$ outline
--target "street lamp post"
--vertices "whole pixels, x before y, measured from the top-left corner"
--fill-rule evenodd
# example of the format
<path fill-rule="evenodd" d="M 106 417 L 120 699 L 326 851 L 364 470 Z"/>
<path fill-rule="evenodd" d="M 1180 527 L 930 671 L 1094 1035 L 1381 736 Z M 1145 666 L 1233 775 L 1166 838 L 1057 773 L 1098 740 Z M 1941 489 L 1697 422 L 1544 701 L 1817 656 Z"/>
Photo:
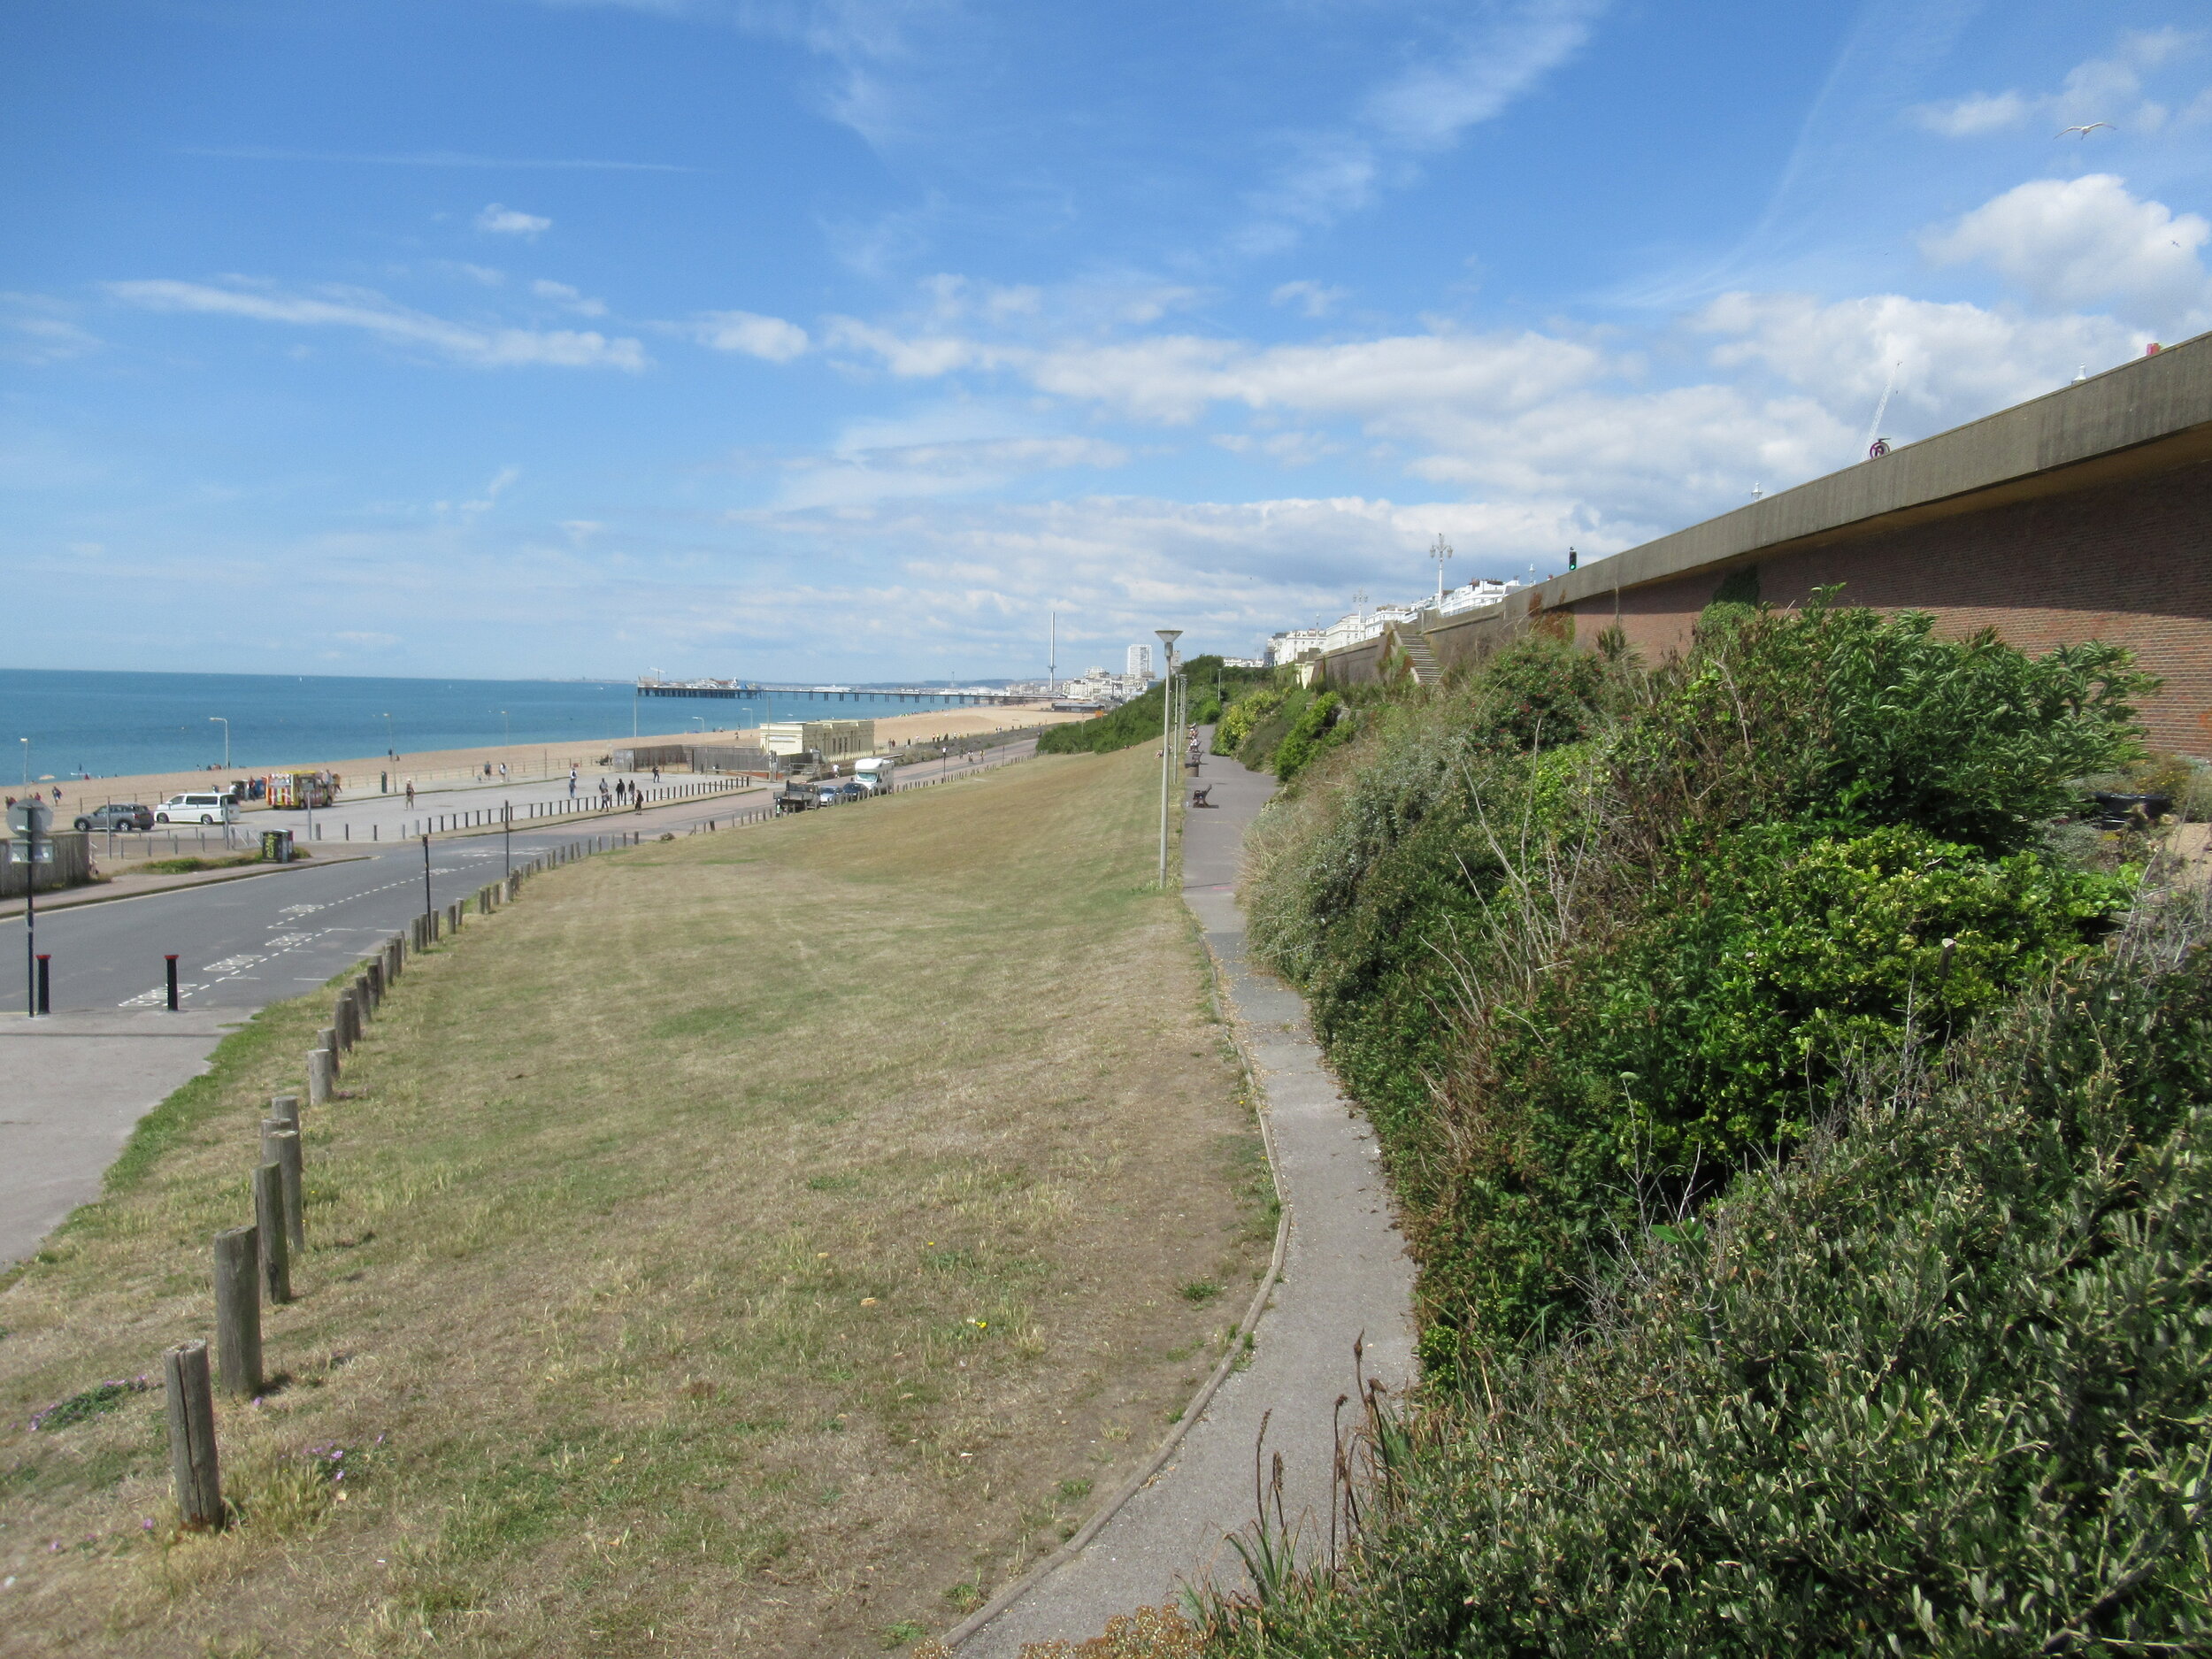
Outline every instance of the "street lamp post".
<path fill-rule="evenodd" d="M 1445 565 L 1453 555 L 1453 549 L 1443 535 L 1440 533 L 1428 556 L 1437 563 L 1438 572 L 1437 605 L 1440 613 L 1445 590 Z"/>
<path fill-rule="evenodd" d="M 209 717 L 211 723 L 219 723 L 225 726 L 225 746 L 223 765 L 224 772 L 227 772 L 230 768 L 231 748 L 230 743 L 230 724 L 225 717 Z"/>
<path fill-rule="evenodd" d="M 21 751 L 23 762 L 23 783 L 27 793 L 30 776 L 28 771 L 31 740 L 27 737 L 23 737 L 19 740 L 22 747 Z"/>
<path fill-rule="evenodd" d="M 1168 846 L 1171 791 L 1175 772 L 1174 681 L 1175 662 L 1174 646 L 1182 629 L 1156 629 L 1164 648 L 1163 677 L 1164 737 L 1159 851 L 1159 884 L 1164 889 L 1168 880 Z"/>

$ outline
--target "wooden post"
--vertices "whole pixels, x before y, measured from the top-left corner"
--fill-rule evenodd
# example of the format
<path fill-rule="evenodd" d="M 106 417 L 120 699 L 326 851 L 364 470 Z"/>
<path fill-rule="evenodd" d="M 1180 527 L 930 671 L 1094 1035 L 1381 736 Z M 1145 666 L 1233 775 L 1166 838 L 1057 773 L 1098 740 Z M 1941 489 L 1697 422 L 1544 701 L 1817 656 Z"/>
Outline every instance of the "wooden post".
<path fill-rule="evenodd" d="M 334 1068 L 331 1064 L 332 1056 L 328 1050 L 319 1048 L 309 1052 L 307 1058 L 307 1103 L 311 1106 L 323 1106 L 330 1101 L 333 1092 Z"/>
<path fill-rule="evenodd" d="M 289 1127 L 296 1131 L 300 1126 L 300 1097 L 296 1095 L 282 1094 L 272 1096 L 269 1118 L 283 1121 Z"/>
<path fill-rule="evenodd" d="M 164 1369 L 173 1486 L 183 1524 L 190 1527 L 220 1527 L 224 1518 L 214 1429 L 207 1345 L 204 1340 L 194 1340 L 165 1350 Z"/>
<path fill-rule="evenodd" d="M 318 1047 L 329 1054 L 332 1074 L 334 1079 L 341 1068 L 339 1058 L 339 1046 L 335 1026 L 326 1026 L 318 1031 Z"/>
<path fill-rule="evenodd" d="M 303 1161 L 298 1132 L 273 1119 L 263 1122 L 262 1162 L 278 1164 L 281 1169 L 285 1232 L 293 1256 L 304 1254 L 303 1217 L 302 1209 Z"/>
<path fill-rule="evenodd" d="M 257 1233 L 261 1242 L 261 1263 L 264 1292 L 271 1304 L 288 1303 L 293 1298 L 289 1268 L 290 1255 L 285 1223 L 281 1165 L 266 1162 L 254 1170 L 253 1179 Z"/>
<path fill-rule="evenodd" d="M 366 1025 L 374 1016 L 375 1000 L 371 988 L 369 973 L 365 971 L 355 980 L 352 988 L 358 1029 L 365 1033 Z"/>
<path fill-rule="evenodd" d="M 380 1003 L 384 993 L 385 967 L 381 950 L 368 960 L 364 976 L 364 981 L 367 988 L 372 1013 Z"/>
<path fill-rule="evenodd" d="M 218 1354 L 221 1386 L 227 1394 L 248 1398 L 260 1392 L 263 1381 L 260 1312 L 261 1284 L 257 1229 L 250 1226 L 223 1230 L 214 1236 L 214 1281 Z"/>

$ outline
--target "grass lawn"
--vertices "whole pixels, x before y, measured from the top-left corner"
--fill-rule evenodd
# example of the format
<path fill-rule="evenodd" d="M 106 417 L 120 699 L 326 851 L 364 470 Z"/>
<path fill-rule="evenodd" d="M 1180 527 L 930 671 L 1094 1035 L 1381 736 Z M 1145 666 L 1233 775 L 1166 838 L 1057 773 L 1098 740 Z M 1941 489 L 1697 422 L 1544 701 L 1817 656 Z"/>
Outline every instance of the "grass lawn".
<path fill-rule="evenodd" d="M 248 1179 L 265 1096 L 291 1087 L 326 1000 L 273 1007 L 225 1043 L 214 1069 L 149 1118 L 109 1184 L 0 1294 L 0 1652 L 142 1654 L 867 1654 L 940 1630 L 1059 1540 L 1146 1454 L 1219 1352 L 1272 1238 L 1263 1162 L 1194 933 L 1179 901 L 1149 889 L 1157 778 L 1149 751 L 1038 760 L 954 786 L 604 856 L 538 877 L 515 905 L 411 964 L 340 1081 L 349 1094 L 307 1125 L 309 1253 L 294 1269 L 300 1301 L 264 1317 L 269 1365 L 284 1379 L 264 1401 L 218 1408 L 227 1490 L 241 1514 L 219 1536 L 173 1528 L 157 1356 L 169 1342 L 211 1333 L 209 1235 L 251 1218 Z M 150 1373 L 153 1390 L 97 1388 Z"/>

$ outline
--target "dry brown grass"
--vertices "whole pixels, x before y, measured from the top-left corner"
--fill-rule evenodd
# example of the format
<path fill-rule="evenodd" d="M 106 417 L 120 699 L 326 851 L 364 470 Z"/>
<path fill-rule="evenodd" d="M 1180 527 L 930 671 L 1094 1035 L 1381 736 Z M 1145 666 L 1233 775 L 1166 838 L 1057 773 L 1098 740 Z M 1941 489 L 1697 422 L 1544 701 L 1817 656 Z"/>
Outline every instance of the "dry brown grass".
<path fill-rule="evenodd" d="M 864 1654 L 941 1628 L 1057 1540 L 1146 1453 L 1219 1350 L 1240 1295 L 1193 1302 L 1180 1285 L 1252 1282 L 1272 1223 L 1253 1205 L 1258 1149 L 1196 942 L 1179 904 L 1147 888 L 1151 764 L 1135 754 L 1043 760 L 950 787 L 611 855 L 541 877 L 515 906 L 411 965 L 342 1081 L 357 1094 L 309 1124 L 311 1251 L 295 1271 L 303 1300 L 269 1317 L 269 1360 L 290 1379 L 258 1405 L 223 1408 L 219 1432 L 240 1524 L 211 1539 L 172 1530 L 157 1391 L 60 1431 L 27 1431 L 27 1415 L 103 1379 L 153 1371 L 162 1346 L 208 1330 L 207 1237 L 243 1217 L 252 1125 L 322 1013 L 321 1002 L 269 1010 L 148 1133 L 120 1189 L 81 1214 L 0 1296 L 0 1651 L 142 1654 Z"/>

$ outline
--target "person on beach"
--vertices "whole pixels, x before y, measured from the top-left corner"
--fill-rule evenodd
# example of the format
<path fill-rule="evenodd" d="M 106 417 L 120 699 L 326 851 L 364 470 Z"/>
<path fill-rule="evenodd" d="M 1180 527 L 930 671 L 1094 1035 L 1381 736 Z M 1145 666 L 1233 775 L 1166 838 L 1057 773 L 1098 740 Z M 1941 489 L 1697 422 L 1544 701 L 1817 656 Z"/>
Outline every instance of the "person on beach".
<path fill-rule="evenodd" d="M 404 793 L 407 806 L 411 810 L 415 804 L 416 790 L 414 780 L 411 778 L 406 781 Z"/>
<path fill-rule="evenodd" d="M 569 796 L 572 801 L 578 793 L 578 771 L 572 764 L 569 771 L 568 780 L 568 791 Z"/>

